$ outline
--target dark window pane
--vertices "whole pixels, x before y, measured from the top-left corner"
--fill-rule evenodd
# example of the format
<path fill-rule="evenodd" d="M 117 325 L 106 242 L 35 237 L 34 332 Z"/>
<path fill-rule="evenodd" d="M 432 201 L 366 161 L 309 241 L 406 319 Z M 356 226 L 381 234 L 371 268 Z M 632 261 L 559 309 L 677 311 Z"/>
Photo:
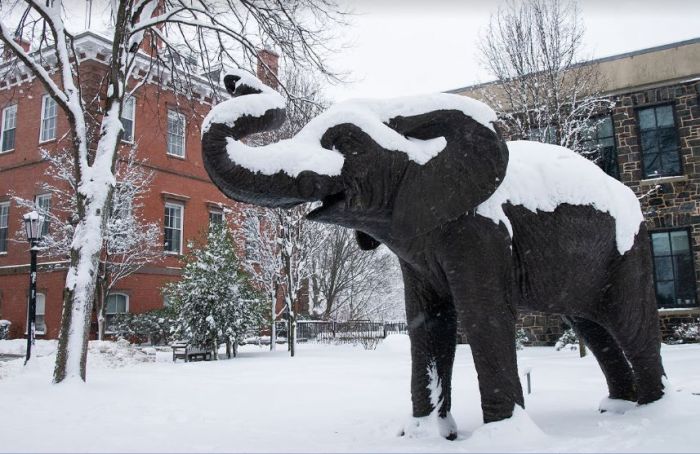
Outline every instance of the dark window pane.
<path fill-rule="evenodd" d="M 662 255 L 666 255 L 670 254 L 669 234 L 666 232 L 662 232 L 658 233 L 652 233 L 652 239 L 653 255 L 656 256 Z"/>
<path fill-rule="evenodd" d="M 6 151 L 14 149 L 15 145 L 15 128 L 10 130 L 6 130 L 3 132 L 2 151 Z"/>
<path fill-rule="evenodd" d="M 658 143 L 657 134 L 656 130 L 649 130 L 651 131 L 646 131 L 641 134 L 641 140 L 642 150 L 645 154 L 648 153 L 653 153 L 658 151 Z"/>
<path fill-rule="evenodd" d="M 639 125 L 641 130 L 654 129 L 656 126 L 654 111 L 654 108 L 646 108 L 648 109 L 643 109 L 638 112 L 639 118 Z"/>
<path fill-rule="evenodd" d="M 658 135 L 659 149 L 663 151 L 675 151 L 678 147 L 678 143 L 675 128 L 666 128 L 664 129 L 658 129 Z"/>
<path fill-rule="evenodd" d="M 674 254 L 685 253 L 689 252 L 689 246 L 688 235 L 686 231 L 680 230 L 682 231 L 674 231 L 670 232 L 670 236 L 673 252 Z"/>
<path fill-rule="evenodd" d="M 660 156 L 657 152 L 652 154 L 644 154 L 643 156 L 644 172 L 645 176 L 658 176 L 662 173 L 661 169 L 661 165 Z"/>
<path fill-rule="evenodd" d="M 662 158 L 662 163 L 663 165 L 661 171 L 663 175 L 676 175 L 680 173 L 680 162 L 678 153 L 674 151 L 670 152 L 664 153 L 659 153 Z"/>
<path fill-rule="evenodd" d="M 657 282 L 657 301 L 660 306 L 671 306 L 675 305 L 674 289 L 674 285 L 673 281 L 666 281 L 664 282 Z"/>
<path fill-rule="evenodd" d="M 665 127 L 674 126 L 673 110 L 672 106 L 668 105 L 666 106 L 661 106 L 656 108 L 656 119 L 657 127 Z"/>
<path fill-rule="evenodd" d="M 676 276 L 677 298 L 682 299 L 694 299 L 695 288 L 694 283 L 695 279 L 694 274 L 692 259 L 690 255 L 674 256 L 674 261 Z"/>
<path fill-rule="evenodd" d="M 673 281 L 674 277 L 672 261 L 672 257 L 668 256 L 669 257 L 658 257 L 654 259 L 656 277 L 657 281 Z"/>
<path fill-rule="evenodd" d="M 599 138 L 606 137 L 613 137 L 613 129 L 612 120 L 610 117 L 606 117 L 598 124 L 598 134 Z"/>

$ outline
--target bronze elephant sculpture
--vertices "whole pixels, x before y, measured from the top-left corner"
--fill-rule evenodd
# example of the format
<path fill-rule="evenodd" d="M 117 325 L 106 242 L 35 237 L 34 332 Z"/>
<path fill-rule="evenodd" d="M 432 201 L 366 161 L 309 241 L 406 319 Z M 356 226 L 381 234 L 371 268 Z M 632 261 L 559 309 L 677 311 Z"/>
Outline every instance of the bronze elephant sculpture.
<path fill-rule="evenodd" d="M 307 219 L 356 229 L 359 245 L 366 250 L 384 244 L 399 257 L 403 275 L 412 360 L 411 391 L 414 417 L 421 418 L 436 410 L 441 434 L 451 440 L 457 433 L 451 414 L 451 382 L 458 319 L 467 335 L 478 376 L 484 422 L 493 422 L 512 416 L 515 405 L 525 406 L 516 363 L 515 330 L 517 308 L 562 314 L 594 353 L 607 380 L 610 398 L 646 404 L 663 397 L 664 389 L 657 314 L 648 239 L 638 201 L 632 191 L 597 168 L 593 163 L 561 147 L 527 142 L 504 142 L 494 126 L 495 114 L 487 106 L 465 97 L 446 94 L 382 101 L 340 103 L 310 122 L 295 138 L 263 147 L 249 147 L 241 140 L 250 134 L 278 127 L 286 118 L 282 97 L 252 77 L 241 73 L 225 77 L 225 85 L 233 98 L 216 106 L 204 121 L 202 141 L 204 164 L 213 182 L 231 199 L 267 207 L 290 207 L 306 202 L 322 202 Z"/>

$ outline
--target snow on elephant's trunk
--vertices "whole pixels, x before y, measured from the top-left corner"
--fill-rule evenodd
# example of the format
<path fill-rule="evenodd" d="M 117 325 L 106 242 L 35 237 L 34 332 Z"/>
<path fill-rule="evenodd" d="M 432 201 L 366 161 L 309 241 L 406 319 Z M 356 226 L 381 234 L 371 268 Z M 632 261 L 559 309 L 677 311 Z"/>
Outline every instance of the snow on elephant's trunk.
<path fill-rule="evenodd" d="M 202 141 L 204 165 L 214 183 L 229 197 L 239 201 L 267 207 L 290 207 L 304 202 L 317 201 L 342 195 L 345 176 L 340 176 L 347 158 L 336 147 L 335 138 L 342 135 L 357 137 L 348 131 L 355 127 L 362 131 L 362 139 L 367 141 L 367 148 L 378 146 L 385 150 L 403 152 L 409 161 L 421 167 L 440 154 L 448 146 L 445 137 L 433 137 L 422 140 L 405 135 L 390 126 L 393 119 L 420 115 L 437 110 L 449 110 L 460 111 L 492 131 L 495 115 L 491 109 L 477 101 L 460 96 L 444 94 L 386 100 L 354 100 L 337 104 L 312 120 L 293 138 L 264 146 L 249 146 L 242 140 L 249 134 L 277 129 L 285 121 L 285 102 L 281 95 L 246 73 L 239 71 L 226 77 L 224 82 L 232 98 L 214 107 L 204 121 Z"/>

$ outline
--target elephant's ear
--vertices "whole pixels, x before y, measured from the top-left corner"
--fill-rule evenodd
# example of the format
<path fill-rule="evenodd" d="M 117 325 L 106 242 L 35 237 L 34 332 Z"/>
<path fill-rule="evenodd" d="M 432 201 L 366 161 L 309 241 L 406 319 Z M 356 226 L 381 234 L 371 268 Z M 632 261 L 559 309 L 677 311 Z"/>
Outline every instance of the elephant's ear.
<path fill-rule="evenodd" d="M 381 243 L 371 236 L 361 231 L 357 230 L 356 229 L 355 234 L 356 240 L 361 250 L 367 251 L 375 249 L 381 245 Z"/>
<path fill-rule="evenodd" d="M 410 161 L 398 189 L 393 209 L 390 234 L 395 238 L 409 238 L 426 233 L 474 209 L 492 195 L 504 178 L 508 160 L 508 151 L 505 143 L 496 132 L 456 110 L 439 110 L 416 116 L 392 118 L 388 123 L 390 127 L 407 136 L 424 140 L 443 136 L 447 142 L 446 146 L 439 154 L 423 165 Z"/>

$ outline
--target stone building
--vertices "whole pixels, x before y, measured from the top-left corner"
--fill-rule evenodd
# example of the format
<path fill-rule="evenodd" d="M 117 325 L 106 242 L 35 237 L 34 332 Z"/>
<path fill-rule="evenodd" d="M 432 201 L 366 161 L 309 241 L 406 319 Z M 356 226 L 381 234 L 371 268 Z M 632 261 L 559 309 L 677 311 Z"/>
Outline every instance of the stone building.
<path fill-rule="evenodd" d="M 602 94 L 614 102 L 612 109 L 602 114 L 591 139 L 601 149 L 601 166 L 611 175 L 630 187 L 639 197 L 648 227 L 654 262 L 655 287 L 661 320 L 662 337 L 668 337 L 678 323 L 697 320 L 700 315 L 698 292 L 700 277 L 700 37 L 689 40 L 612 56 L 582 63 L 595 66 L 601 76 Z M 537 337 L 537 344 L 552 344 L 564 329 L 558 317 L 527 313 L 521 316 L 519 327 L 524 327 Z M 486 90 L 499 89 L 494 82 L 456 89 L 451 92 L 486 100 Z"/>

